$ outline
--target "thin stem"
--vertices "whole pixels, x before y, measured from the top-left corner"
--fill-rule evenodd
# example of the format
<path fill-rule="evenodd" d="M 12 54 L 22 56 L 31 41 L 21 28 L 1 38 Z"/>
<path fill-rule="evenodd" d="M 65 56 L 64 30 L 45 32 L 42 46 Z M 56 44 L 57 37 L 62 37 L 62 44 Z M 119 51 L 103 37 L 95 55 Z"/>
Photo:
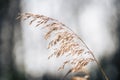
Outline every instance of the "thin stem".
<path fill-rule="evenodd" d="M 103 69 L 100 65 L 99 63 L 92 52 L 91 53 L 91 54 L 93 57 L 98 66 L 100 70 L 104 76 L 106 80 L 109 80 Z"/>
<path fill-rule="evenodd" d="M 66 76 L 68 76 L 71 72 L 71 70 L 69 70 L 65 75 L 62 80 L 65 80 Z"/>
<path fill-rule="evenodd" d="M 101 72 L 105 78 L 105 80 L 109 80 L 106 74 L 100 64 L 97 60 L 93 53 L 88 47 L 82 39 L 75 33 L 68 27 L 66 25 L 67 28 L 73 32 L 78 38 L 78 39 L 82 40 L 81 41 L 90 52 L 94 59 Z"/>
<path fill-rule="evenodd" d="M 101 72 L 105 78 L 105 80 L 109 80 L 106 74 L 100 64 L 97 60 L 93 53 L 88 47 L 82 39 L 78 36 L 78 37 L 83 43 L 90 52 L 98 66 Z M 76 34 L 76 36 L 77 36 L 77 35 Z"/>

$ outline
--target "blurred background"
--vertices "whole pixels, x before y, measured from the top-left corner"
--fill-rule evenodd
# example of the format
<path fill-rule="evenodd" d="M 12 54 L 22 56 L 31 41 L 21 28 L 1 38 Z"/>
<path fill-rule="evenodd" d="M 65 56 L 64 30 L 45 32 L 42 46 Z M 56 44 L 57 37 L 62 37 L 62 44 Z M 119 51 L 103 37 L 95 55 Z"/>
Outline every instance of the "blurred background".
<path fill-rule="evenodd" d="M 66 69 L 58 72 L 57 70 L 59 66 L 61 66 L 63 59 L 54 59 L 48 60 L 49 53 L 50 53 L 46 48 L 47 44 L 45 40 L 43 38 L 42 32 L 39 28 L 35 28 L 34 26 L 30 27 L 27 23 L 16 20 L 18 13 L 22 13 L 29 12 L 36 14 L 42 14 L 56 19 L 67 25 L 69 27 L 83 39 L 91 50 L 92 50 L 104 69 L 110 80 L 120 80 L 120 51 L 120 1 L 118 0 L 0 0 L 0 80 L 60 80 L 68 70 Z M 97 67 L 95 66 L 89 68 L 90 74 L 90 80 L 104 80 L 104 78 Z M 67 76 L 70 77 L 75 76 L 75 75 L 79 75 L 79 73 L 74 73 Z M 72 79 L 68 78 L 68 80 Z"/>

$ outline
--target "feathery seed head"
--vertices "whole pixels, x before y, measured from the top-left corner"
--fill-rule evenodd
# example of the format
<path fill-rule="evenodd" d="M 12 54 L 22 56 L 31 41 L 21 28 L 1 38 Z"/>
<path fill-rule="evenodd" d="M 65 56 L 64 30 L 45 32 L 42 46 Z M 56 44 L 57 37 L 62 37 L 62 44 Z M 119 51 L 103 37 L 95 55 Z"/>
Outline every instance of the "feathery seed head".
<path fill-rule="evenodd" d="M 50 49 L 55 46 L 58 45 L 56 49 L 54 49 L 54 53 L 49 56 L 48 58 L 51 58 L 52 56 L 59 57 L 66 54 L 68 56 L 66 57 L 72 56 L 76 56 L 76 57 L 70 60 L 64 61 L 63 65 L 57 70 L 59 70 L 64 69 L 65 65 L 69 63 L 70 64 L 72 65 L 71 72 L 76 72 L 80 71 L 90 62 L 94 61 L 93 57 L 81 57 L 83 55 L 87 53 L 88 56 L 91 54 L 89 50 L 77 35 L 70 29 L 66 26 L 60 22 L 54 19 L 47 17 L 43 15 L 36 15 L 29 13 L 23 13 L 25 14 L 21 14 L 17 19 L 22 18 L 20 19 L 25 20 L 30 19 L 31 21 L 29 22 L 30 26 L 33 22 L 37 21 L 36 27 L 43 25 L 42 28 L 43 29 L 47 30 L 47 31 L 44 36 L 45 40 L 47 40 L 51 38 L 51 34 L 52 36 L 54 33 L 54 37 L 52 37 L 52 39 L 49 43 L 47 48 Z"/>

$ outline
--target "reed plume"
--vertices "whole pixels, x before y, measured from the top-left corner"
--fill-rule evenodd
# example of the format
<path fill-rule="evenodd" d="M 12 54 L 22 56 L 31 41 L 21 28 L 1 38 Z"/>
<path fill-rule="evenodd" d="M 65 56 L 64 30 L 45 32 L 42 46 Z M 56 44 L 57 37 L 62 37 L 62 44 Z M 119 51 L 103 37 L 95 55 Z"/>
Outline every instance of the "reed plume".
<path fill-rule="evenodd" d="M 57 58 L 58 57 L 65 55 L 67 57 L 71 57 L 71 56 L 74 58 L 67 60 L 65 60 L 62 66 L 60 66 L 58 70 L 64 69 L 65 65 L 67 64 L 71 64 L 72 66 L 72 67 L 65 76 L 69 74 L 71 72 L 78 72 L 83 71 L 87 64 L 88 66 L 88 63 L 93 62 L 93 61 L 96 62 L 101 71 L 104 76 L 106 80 L 108 80 L 108 78 L 95 57 L 93 53 L 87 46 L 81 38 L 76 34 L 68 27 L 57 20 L 54 19 L 43 15 L 38 15 L 30 13 L 22 13 L 24 14 L 19 14 L 21 15 L 17 17 L 17 19 L 22 18 L 20 19 L 25 20 L 30 19 L 30 20 L 29 24 L 33 24 L 31 23 L 36 22 L 36 27 L 40 26 L 41 28 L 46 30 L 47 31 L 44 36 L 45 40 L 50 40 L 47 48 L 50 49 L 52 49 L 54 51 L 53 54 L 52 54 L 47 58 L 49 59 L 54 56 Z"/>

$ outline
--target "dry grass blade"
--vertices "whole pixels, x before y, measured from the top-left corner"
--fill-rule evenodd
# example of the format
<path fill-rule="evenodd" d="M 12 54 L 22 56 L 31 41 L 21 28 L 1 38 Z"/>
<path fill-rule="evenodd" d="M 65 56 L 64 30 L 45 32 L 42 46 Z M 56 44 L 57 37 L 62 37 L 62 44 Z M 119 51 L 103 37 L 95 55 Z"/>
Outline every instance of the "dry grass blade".
<path fill-rule="evenodd" d="M 105 77 L 106 80 L 108 80 L 108 78 L 101 67 L 91 50 L 90 50 L 81 38 L 77 35 L 68 27 L 57 20 L 53 19 L 43 15 L 37 15 L 30 13 L 25 13 L 21 14 L 21 15 L 17 17 L 17 19 L 22 18 L 20 19 L 25 20 L 30 19 L 29 25 L 30 23 L 30 26 L 33 22 L 37 22 L 35 26 L 37 26 L 35 27 L 41 26 L 43 30 L 44 29 L 48 31 L 46 32 L 44 37 L 46 40 L 51 39 L 53 39 L 49 42 L 48 47 L 48 49 L 50 49 L 57 45 L 57 48 L 53 51 L 55 52 L 48 57 L 49 58 L 53 57 L 51 56 L 59 57 L 63 55 L 67 55 L 67 57 L 71 57 L 70 56 L 74 57 L 73 59 L 65 61 L 61 67 L 60 66 L 59 70 L 64 69 L 65 65 L 69 63 L 70 65 L 71 63 L 72 67 L 66 75 L 67 75 L 71 72 L 78 72 L 82 70 L 83 70 L 84 67 L 89 63 L 95 61 L 99 67 L 101 71 Z M 89 55 L 86 57 L 80 57 L 83 55 Z M 52 35 L 54 36 L 51 36 Z"/>

